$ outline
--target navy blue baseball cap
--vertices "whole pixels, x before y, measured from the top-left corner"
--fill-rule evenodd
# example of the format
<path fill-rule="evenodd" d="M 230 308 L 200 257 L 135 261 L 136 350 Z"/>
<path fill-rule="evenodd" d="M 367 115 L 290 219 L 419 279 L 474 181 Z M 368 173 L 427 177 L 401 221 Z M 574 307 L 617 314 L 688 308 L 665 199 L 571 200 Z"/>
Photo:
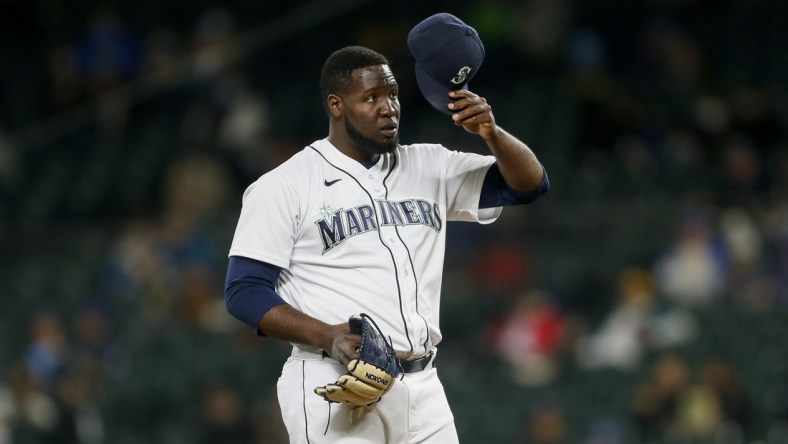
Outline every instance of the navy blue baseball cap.
<path fill-rule="evenodd" d="M 485 50 L 476 30 L 455 16 L 448 13 L 438 13 L 427 18 L 415 26 L 408 34 L 408 46 L 416 61 L 415 70 L 417 83 L 421 92 L 430 104 L 440 111 L 450 115 L 453 113 L 446 107 L 452 101 L 448 94 L 450 90 L 466 90 L 468 82 L 474 77 L 484 60 Z"/>

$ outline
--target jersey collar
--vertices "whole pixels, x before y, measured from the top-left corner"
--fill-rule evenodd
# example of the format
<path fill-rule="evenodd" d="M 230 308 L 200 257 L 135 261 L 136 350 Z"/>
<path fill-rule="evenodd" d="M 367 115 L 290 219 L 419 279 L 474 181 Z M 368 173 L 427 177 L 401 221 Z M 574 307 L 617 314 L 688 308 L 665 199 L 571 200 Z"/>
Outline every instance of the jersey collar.
<path fill-rule="evenodd" d="M 389 168 L 390 163 L 400 148 L 391 153 L 379 155 L 377 160 L 373 162 L 371 166 L 367 168 L 367 164 L 362 164 L 346 155 L 337 148 L 326 138 L 315 142 L 310 145 L 316 149 L 333 164 L 349 172 L 358 178 L 366 174 L 373 174 L 380 173 Z"/>

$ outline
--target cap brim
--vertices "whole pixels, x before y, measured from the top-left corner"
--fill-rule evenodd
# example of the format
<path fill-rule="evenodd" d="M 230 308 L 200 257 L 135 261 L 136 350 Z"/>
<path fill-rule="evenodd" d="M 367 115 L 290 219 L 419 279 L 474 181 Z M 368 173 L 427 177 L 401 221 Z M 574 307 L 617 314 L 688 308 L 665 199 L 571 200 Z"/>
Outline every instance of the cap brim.
<path fill-rule="evenodd" d="M 452 111 L 448 109 L 448 104 L 453 101 L 447 94 L 452 90 L 467 90 L 467 84 L 459 88 L 451 89 L 447 88 L 434 80 L 417 64 L 415 68 L 416 79 L 419 89 L 426 100 L 435 108 L 445 114 L 452 115 Z"/>

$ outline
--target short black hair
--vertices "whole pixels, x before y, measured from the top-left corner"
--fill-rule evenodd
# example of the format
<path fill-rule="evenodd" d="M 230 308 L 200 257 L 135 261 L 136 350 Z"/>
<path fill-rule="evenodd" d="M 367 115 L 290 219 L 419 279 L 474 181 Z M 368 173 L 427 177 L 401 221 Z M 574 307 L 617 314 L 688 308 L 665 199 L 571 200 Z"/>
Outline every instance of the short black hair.
<path fill-rule="evenodd" d="M 329 94 L 347 91 L 353 84 L 352 74 L 354 70 L 371 66 L 388 64 L 386 57 L 375 51 L 362 46 L 348 46 L 333 52 L 327 59 L 322 68 L 320 82 L 320 87 L 321 97 L 325 107 L 325 99 Z"/>

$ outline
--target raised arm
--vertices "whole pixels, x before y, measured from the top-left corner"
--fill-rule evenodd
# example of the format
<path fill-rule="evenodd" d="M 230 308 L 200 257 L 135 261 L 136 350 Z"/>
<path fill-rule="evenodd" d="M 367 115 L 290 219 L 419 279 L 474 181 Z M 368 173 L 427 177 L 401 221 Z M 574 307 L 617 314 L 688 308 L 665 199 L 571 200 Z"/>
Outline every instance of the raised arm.
<path fill-rule="evenodd" d="M 496 124 L 491 107 L 484 98 L 468 90 L 461 90 L 448 93 L 455 102 L 449 103 L 449 108 L 453 113 L 452 118 L 456 126 L 462 126 L 467 131 L 473 134 L 478 134 L 486 143 L 495 157 L 502 176 L 508 185 L 512 188 L 519 191 L 532 191 L 542 182 L 544 171 L 536 156 L 527 145 Z"/>

